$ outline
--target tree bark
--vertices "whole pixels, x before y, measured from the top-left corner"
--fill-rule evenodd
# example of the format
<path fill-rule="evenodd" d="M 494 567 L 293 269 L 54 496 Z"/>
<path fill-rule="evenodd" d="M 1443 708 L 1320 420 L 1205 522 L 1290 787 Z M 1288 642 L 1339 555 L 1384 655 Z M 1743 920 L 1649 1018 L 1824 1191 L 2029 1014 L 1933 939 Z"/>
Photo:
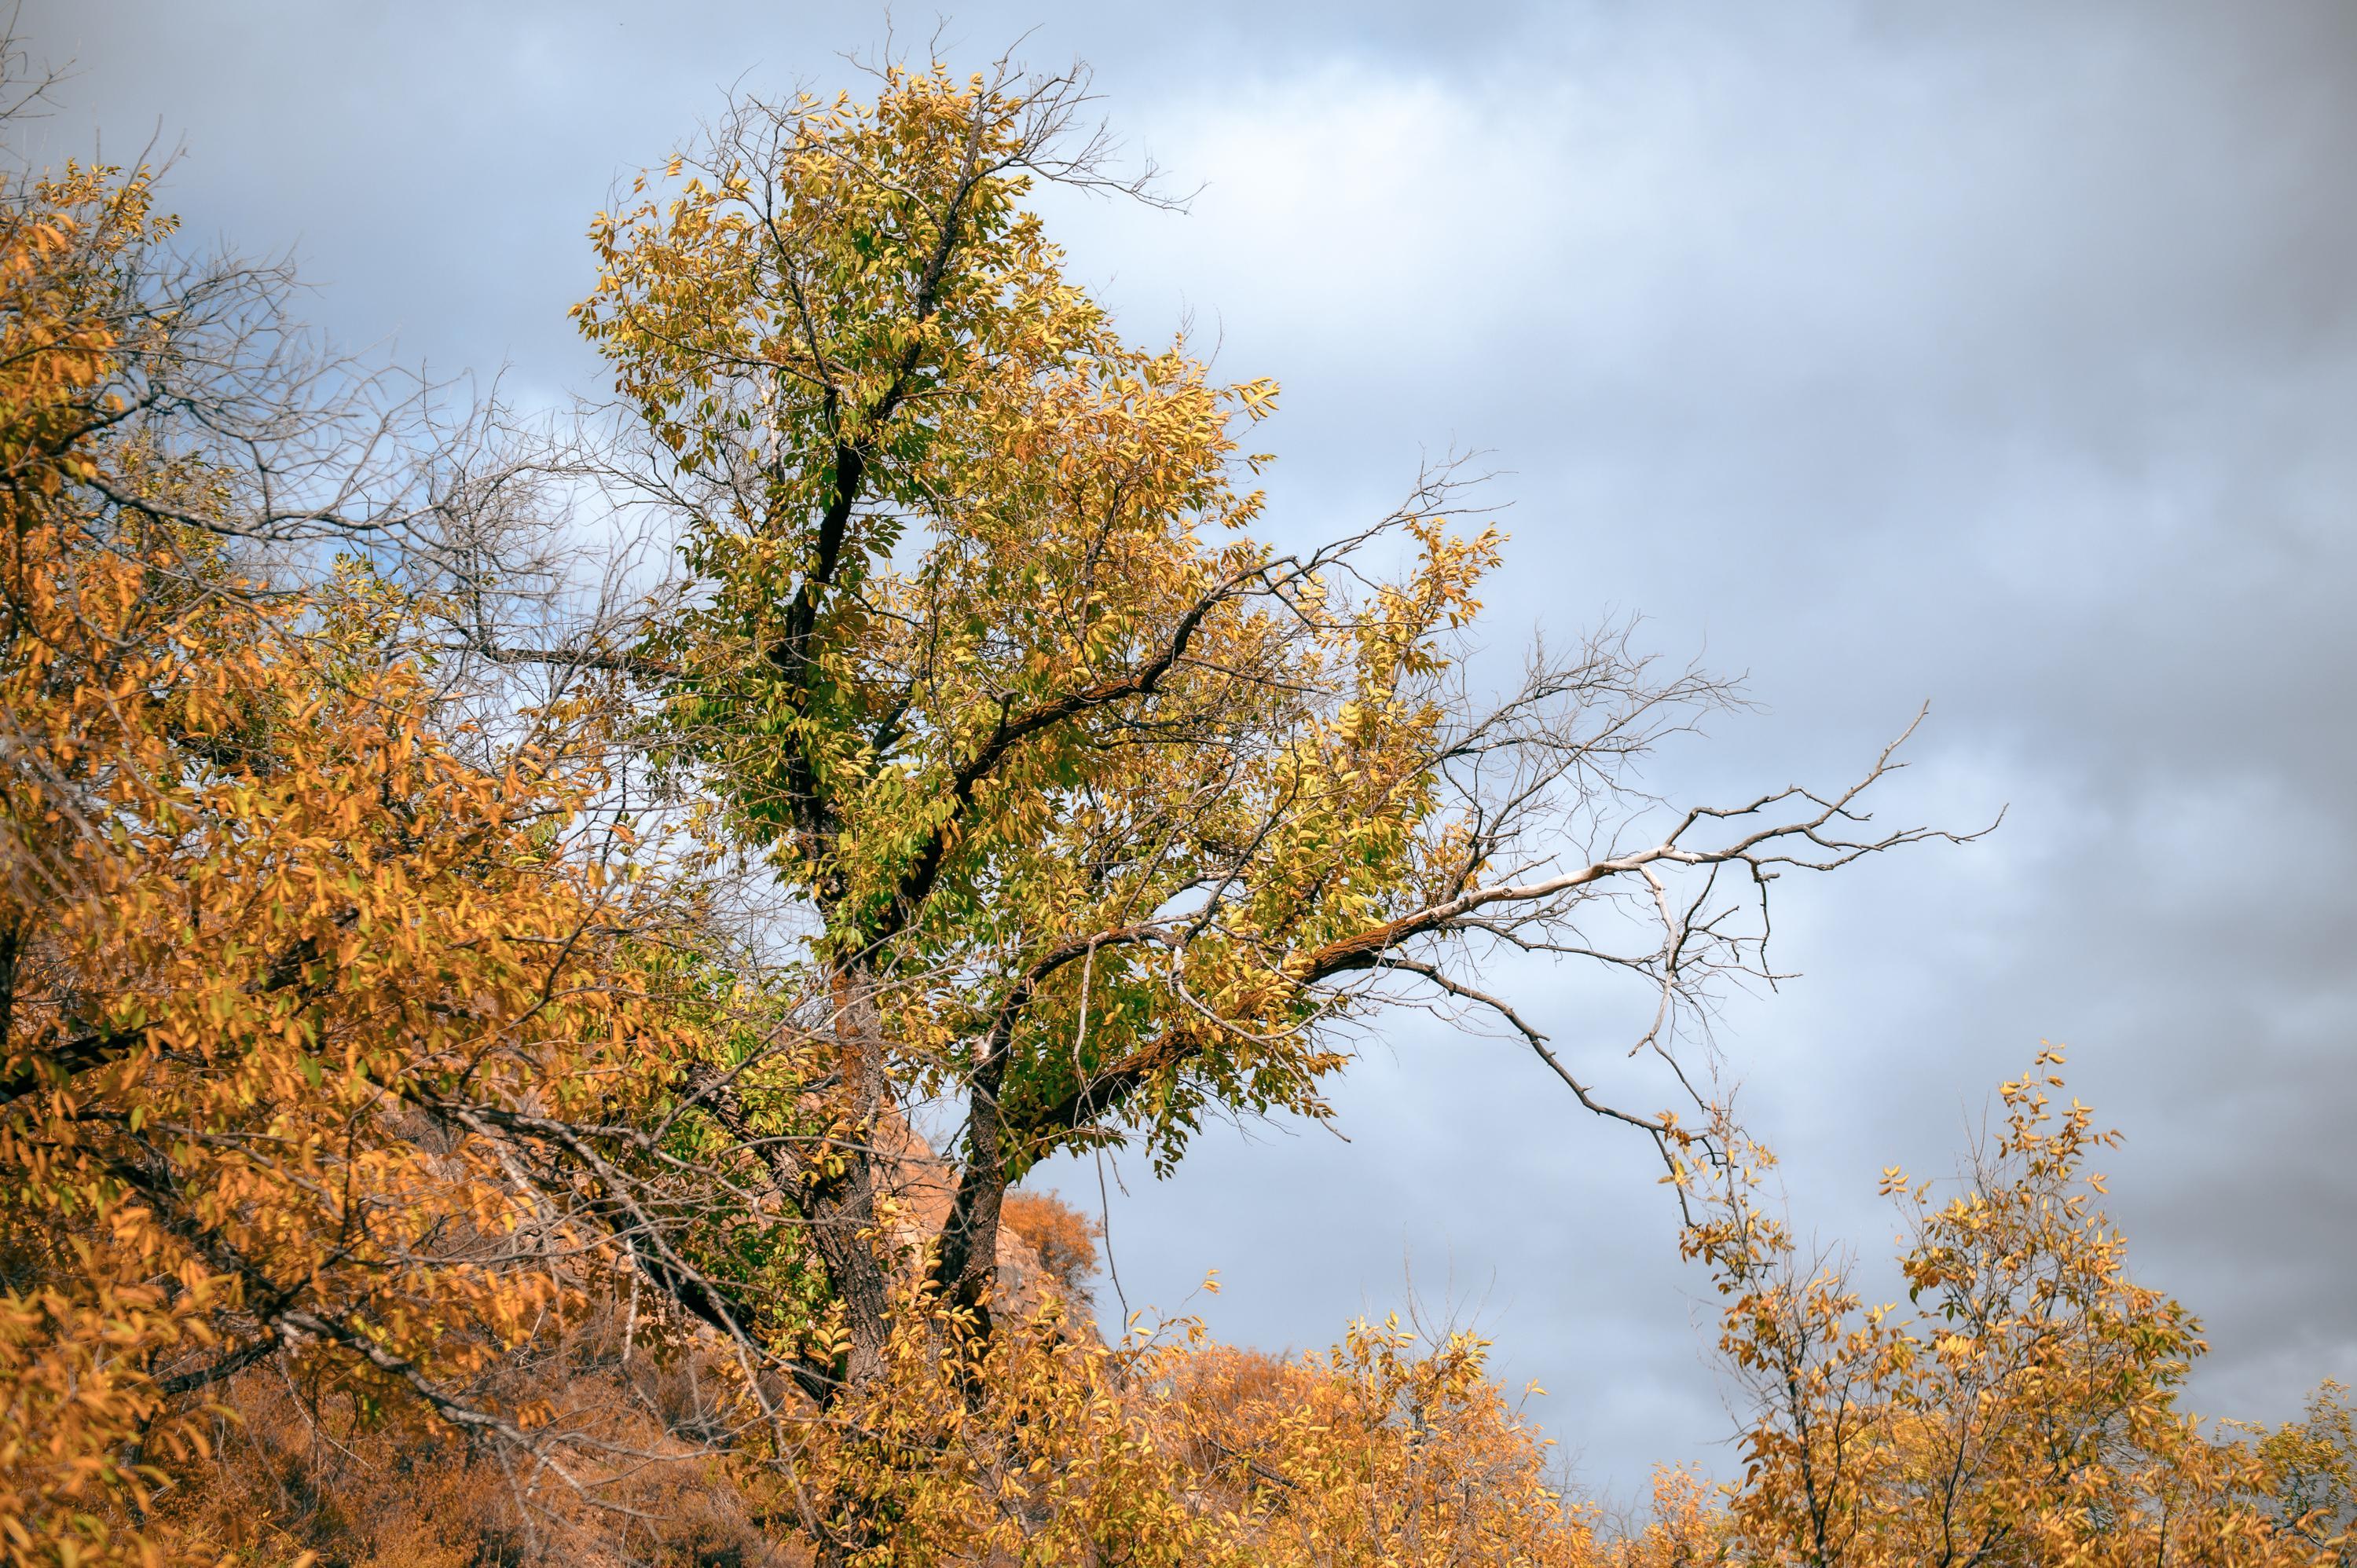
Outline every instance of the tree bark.
<path fill-rule="evenodd" d="M 856 972 L 838 969 L 833 980 L 838 1071 L 851 1096 L 849 1136 L 833 1153 L 841 1165 L 841 1174 L 824 1180 L 813 1196 L 809 1212 L 814 1242 L 843 1308 L 850 1343 L 843 1391 L 855 1392 L 871 1385 L 879 1371 L 890 1328 L 890 1280 L 878 1214 L 879 1141 L 888 1096 L 884 1056 L 871 981 Z"/>

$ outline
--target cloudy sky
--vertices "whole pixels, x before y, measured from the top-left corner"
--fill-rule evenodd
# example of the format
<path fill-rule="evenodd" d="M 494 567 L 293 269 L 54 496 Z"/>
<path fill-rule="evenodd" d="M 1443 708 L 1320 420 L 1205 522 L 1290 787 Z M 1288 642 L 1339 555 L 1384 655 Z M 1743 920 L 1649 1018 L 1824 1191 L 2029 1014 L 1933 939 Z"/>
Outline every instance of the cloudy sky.
<path fill-rule="evenodd" d="M 2357 1378 L 2357 1059 L 2352 977 L 2357 547 L 2357 10 L 2340 0 L 1997 4 L 1105 4 L 994 3 L 959 9 L 942 34 L 952 59 L 1090 60 L 1117 132 L 1200 194 L 1183 216 L 1059 198 L 1049 205 L 1074 266 L 1146 338 L 1190 316 L 1227 373 L 1284 381 L 1272 490 L 1286 533 L 1323 533 L 1387 509 L 1427 451 L 1482 449 L 1515 543 L 1491 600 L 1495 644 L 1641 611 L 1648 647 L 1748 674 L 1762 709 L 1664 758 L 1652 781 L 1686 798 L 1846 776 L 1928 698 L 1934 714 L 1889 811 L 1963 826 L 2010 804 L 2003 831 L 1969 849 L 1920 851 L 1787 892 L 1778 926 L 1795 985 L 1730 1006 L 1719 1041 L 1806 1232 L 1885 1252 L 1892 1220 L 1871 1194 L 1882 1165 L 1945 1169 L 2002 1079 L 2048 1038 L 2072 1047 L 2072 1087 L 2131 1135 L 2109 1166 L 2139 1272 L 2203 1316 L 2215 1348 L 2194 1390 L 2205 1412 L 2281 1419 L 2319 1377 Z M 737 83 L 757 92 L 851 81 L 839 55 L 884 39 L 874 5 L 285 5 L 29 0 L 19 27 L 38 58 L 79 66 L 39 139 L 49 155 L 183 146 L 168 191 L 196 233 L 303 262 L 315 320 L 336 335 L 553 403 L 598 381 L 563 316 L 592 275 L 581 231 L 619 176 L 660 157 Z M 1216 1268 L 1222 1293 L 1189 1302 L 1226 1337 L 1298 1348 L 1416 1294 L 1477 1313 L 1591 1485 L 1628 1490 L 1657 1456 L 1729 1464 L 1698 1277 L 1683 1270 L 1648 1147 L 1577 1116 L 1532 1060 L 1418 1024 L 1380 1041 L 1337 1094 L 1342 1133 L 1271 1126 L 1209 1139 L 1176 1179 L 1112 1192 L 1113 1246 L 1128 1301 L 1176 1307 Z M 1641 1025 L 1641 999 L 1543 970 L 1516 975 L 1517 996 L 1582 1059 L 1608 1065 Z M 905 7 L 899 35 L 921 43 L 933 17 Z M 1093 1205 L 1095 1171 L 1057 1173 Z"/>

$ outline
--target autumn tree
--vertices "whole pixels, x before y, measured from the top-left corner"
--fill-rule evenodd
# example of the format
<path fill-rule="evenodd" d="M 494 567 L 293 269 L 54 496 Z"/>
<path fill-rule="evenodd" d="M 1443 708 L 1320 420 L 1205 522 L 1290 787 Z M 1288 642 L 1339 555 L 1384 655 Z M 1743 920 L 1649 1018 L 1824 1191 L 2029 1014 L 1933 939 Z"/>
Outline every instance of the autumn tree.
<path fill-rule="evenodd" d="M 1661 811 L 1631 778 L 1655 744 L 1730 694 L 1694 671 L 1658 669 L 1610 632 L 1565 653 L 1537 647 L 1501 701 L 1482 701 L 1462 659 L 1501 535 L 1461 520 L 1468 498 L 1452 472 L 1429 474 L 1396 512 L 1318 550 L 1275 549 L 1242 433 L 1275 406 L 1273 382 L 1218 383 L 1185 343 L 1137 348 L 1068 273 L 1029 198 L 1043 182 L 1141 195 L 1083 124 L 1084 80 L 996 70 L 963 80 L 941 67 L 881 70 L 872 100 L 745 101 L 594 228 L 602 274 L 577 315 L 645 435 L 630 484 L 674 521 L 681 575 L 628 635 L 594 628 L 555 646 L 485 648 L 494 657 L 616 670 L 635 682 L 671 784 L 711 806 L 699 829 L 770 878 L 796 939 L 770 983 L 792 989 L 827 1067 L 813 1082 L 710 1073 L 682 1091 L 742 1147 L 758 1147 L 821 1260 L 843 1336 L 836 1386 L 855 1391 L 877 1373 L 905 1282 L 920 1276 L 984 1330 L 1007 1187 L 1054 1152 L 1125 1144 L 1168 1170 L 1210 1115 L 1325 1112 L 1320 1083 L 1347 1060 L 1345 1030 L 1407 1004 L 1481 1015 L 1520 1036 L 1587 1106 L 1675 1147 L 1687 1134 L 1669 1112 L 1608 1104 L 1481 976 L 1484 956 L 1510 950 L 1613 965 L 1652 989 L 1631 1041 L 1664 1056 L 1715 976 L 1764 965 L 1757 900 L 1784 869 L 1825 869 L 1931 834 L 1867 826 L 1859 795 L 1894 766 L 1887 753 L 1839 792 L 1779 789 L 1734 804 Z M 885 1125 L 919 1102 L 946 1109 L 956 1194 L 939 1223 L 911 1237 L 892 1197 Z M 763 1137 L 791 1116 L 824 1122 L 823 1138 Z"/>
<path fill-rule="evenodd" d="M 150 1561 L 167 1545 L 206 1558 L 209 1528 L 177 1517 L 232 1383 L 264 1366 L 388 1419 L 433 1422 L 534 1466 L 551 1455 L 546 1409 L 493 1387 L 500 1358 L 575 1309 L 611 1218 L 521 1167 L 501 1114 L 585 1115 L 636 1105 L 694 1018 L 655 999 L 644 941 L 672 916 L 656 888 L 631 877 L 628 833 L 601 808 L 596 727 L 576 705 L 512 713 L 496 734 L 457 712 L 413 597 L 469 500 L 460 446 L 404 445 L 400 406 L 371 403 L 332 362 L 305 357 L 283 324 L 281 274 L 179 256 L 146 172 L 71 166 L 0 188 L 0 1552 L 12 1562 Z M 399 550 L 419 572 L 398 584 L 361 554 Z"/>
<path fill-rule="evenodd" d="M 2210 1434 L 2177 1402 L 2190 1364 L 2207 1348 L 2182 1305 L 2128 1275 L 2124 1240 L 2098 1206 L 2104 1182 L 2085 1162 L 2115 1140 L 2079 1101 L 2058 1107 L 2060 1054 L 2046 1051 L 2029 1073 L 2002 1086 L 2003 1132 L 1966 1165 L 1957 1196 L 1938 1202 L 1933 1186 L 1887 1171 L 1884 1190 L 1900 1201 L 1910 1232 L 1900 1264 L 1914 1317 L 1894 1305 L 1868 1308 L 1839 1262 L 1801 1255 L 1783 1224 L 1754 1201 L 1750 1184 L 1768 1162 L 1763 1149 L 1736 1140 L 1712 1212 L 1688 1233 L 1688 1251 L 1710 1264 L 1726 1302 L 1720 1344 L 1727 1369 L 1749 1397 L 1743 1481 L 1732 1503 L 1732 1532 L 1744 1561 L 1842 1568 L 1907 1564 L 2321 1564 L 2333 1530 L 2329 1403 L 2309 1433 L 2286 1429 L 2273 1452 L 2228 1433 Z"/>
<path fill-rule="evenodd" d="M 1713 1486 L 1693 1469 L 1667 1464 L 1656 1464 L 1644 1520 L 1608 1533 L 1600 1530 L 1599 1564 L 1614 1568 L 1702 1568 L 1741 1561 L 1727 1509 L 1729 1488 Z"/>
<path fill-rule="evenodd" d="M 2357 1560 L 2357 1414 L 2349 1404 L 2347 1388 L 2328 1379 L 2313 1392 L 2300 1418 L 2268 1433 L 2254 1427 L 2260 1456 L 2266 1466 L 2272 1513 L 2280 1527 L 2330 1552 L 2332 1568 L 2347 1568 Z"/>
<path fill-rule="evenodd" d="M 1598 1560 L 1590 1510 L 1566 1498 L 1547 1443 L 1487 1374 L 1487 1341 L 1461 1329 L 1427 1336 L 1393 1317 L 1382 1323 L 1356 1322 L 1331 1349 L 1288 1360 L 1215 1347 L 1200 1348 L 1170 1362 L 1159 1415 L 1234 1546 L 1249 1560 L 1288 1563 L 1522 1563 L 1585 1568 Z"/>
<path fill-rule="evenodd" d="M 1076 1300 L 1082 1298 L 1088 1278 L 1097 1271 L 1099 1261 L 1097 1243 L 1103 1237 L 1102 1226 L 1050 1193 L 1019 1190 L 1007 1192 L 1002 1208 L 1003 1224 L 1032 1247 L 1044 1271 Z"/>

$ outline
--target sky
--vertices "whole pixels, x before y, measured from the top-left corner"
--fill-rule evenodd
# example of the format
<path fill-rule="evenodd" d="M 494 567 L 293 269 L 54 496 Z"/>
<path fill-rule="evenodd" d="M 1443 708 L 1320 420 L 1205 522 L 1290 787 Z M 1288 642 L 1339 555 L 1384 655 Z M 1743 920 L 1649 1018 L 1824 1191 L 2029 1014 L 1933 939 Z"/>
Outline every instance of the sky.
<path fill-rule="evenodd" d="M 1148 341 L 1189 322 L 1225 375 L 1277 377 L 1272 527 L 1302 541 L 1343 531 L 1394 505 L 1427 454 L 1478 450 L 1512 544 L 1488 597 L 1491 651 L 1635 613 L 1644 647 L 1747 677 L 1758 708 L 1663 756 L 1648 782 L 1681 800 L 1846 779 L 1927 700 L 1932 710 L 1886 816 L 2001 830 L 1965 848 L 1918 849 L 1779 892 L 1780 992 L 1729 997 L 1717 1041 L 1804 1235 L 1887 1256 L 1894 1216 L 1873 1194 L 1884 1165 L 1943 1173 L 2042 1040 L 2068 1044 L 2072 1089 L 2128 1135 L 2105 1165 L 2137 1275 L 2184 1298 L 2212 1343 L 2190 1393 L 2201 1412 L 2280 1421 L 2320 1377 L 2357 1380 L 2357 1144 L 2356 797 L 2357 553 L 2357 10 L 2338 0 L 1702 4 L 992 4 L 940 24 L 952 63 L 1090 61 L 1114 133 L 1194 197 L 1181 214 L 1056 193 L 1042 202 L 1077 275 Z M 862 5 L 283 5 L 27 0 L 17 28 L 37 59 L 76 68 L 34 140 L 44 156 L 180 149 L 165 189 L 194 235 L 300 261 L 324 331 L 551 405 L 601 382 L 564 314 L 594 275 L 583 230 L 619 181 L 690 135 L 725 93 L 852 84 L 843 52 L 926 45 L 934 16 Z M 1683 1265 L 1650 1146 L 1585 1117 L 1526 1054 L 1410 1018 L 1383 1031 L 1335 1090 L 1336 1129 L 1265 1124 L 1211 1135 L 1169 1181 L 1116 1168 L 1105 1191 L 1120 1293 L 1271 1349 L 1326 1345 L 1352 1316 L 1422 1303 L 1476 1321 L 1587 1486 L 1627 1497 L 1657 1458 L 1732 1468 L 1731 1419 L 1709 1360 L 1708 1282 Z M 1576 972 L 1525 968 L 1509 977 L 1523 1011 L 1601 1073 L 1643 1027 L 1644 1000 Z M 1052 1180 L 1093 1208 L 1097 1167 L 1068 1163 Z"/>

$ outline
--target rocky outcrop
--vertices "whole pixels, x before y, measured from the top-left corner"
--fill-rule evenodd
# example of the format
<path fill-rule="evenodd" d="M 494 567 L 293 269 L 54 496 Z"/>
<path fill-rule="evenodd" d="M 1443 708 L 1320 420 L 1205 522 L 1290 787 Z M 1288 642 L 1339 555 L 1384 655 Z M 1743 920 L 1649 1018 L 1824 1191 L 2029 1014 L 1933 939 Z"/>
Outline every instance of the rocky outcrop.
<path fill-rule="evenodd" d="M 877 1133 L 878 1141 L 890 1155 L 888 1190 L 903 1209 L 894 1238 L 913 1257 L 938 1234 L 949 1212 L 956 1182 L 955 1172 L 905 1120 L 895 1115 Z M 1028 1316 L 1049 1298 L 1059 1299 L 1067 1310 L 1071 1332 L 1095 1335 L 1092 1305 L 1084 1294 L 1070 1289 L 1044 1266 L 1038 1250 L 1011 1227 L 1002 1224 L 997 1236 L 997 1287 L 992 1310 L 998 1316 Z"/>

